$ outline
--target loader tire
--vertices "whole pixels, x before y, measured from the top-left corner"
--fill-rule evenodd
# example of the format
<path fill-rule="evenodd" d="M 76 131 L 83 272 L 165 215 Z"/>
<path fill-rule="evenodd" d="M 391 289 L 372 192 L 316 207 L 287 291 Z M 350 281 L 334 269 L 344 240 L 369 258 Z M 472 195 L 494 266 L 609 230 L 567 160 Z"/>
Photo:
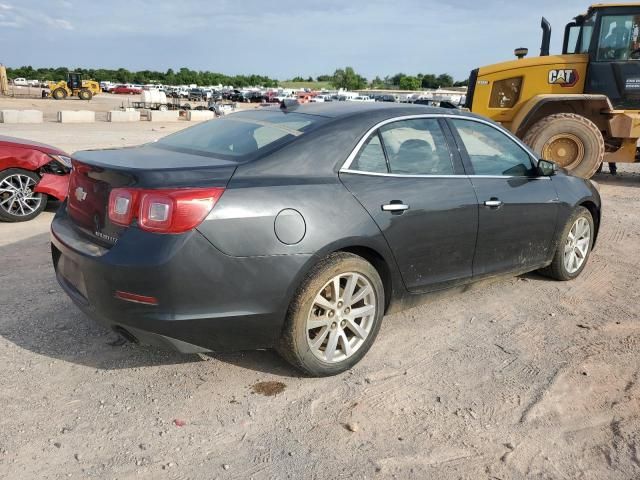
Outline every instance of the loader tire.
<path fill-rule="evenodd" d="M 547 116 L 540 120 L 531 127 L 524 136 L 523 141 L 533 149 L 541 158 L 552 161 L 565 168 L 575 175 L 584 178 L 590 178 L 597 170 L 603 161 L 605 150 L 604 138 L 596 125 L 585 117 L 571 113 L 560 113 Z"/>
<path fill-rule="evenodd" d="M 82 100 L 91 100 L 91 99 L 93 95 L 91 91 L 89 89 L 83 88 L 78 93 L 78 97 Z"/>
<path fill-rule="evenodd" d="M 67 91 L 63 88 L 56 88 L 52 93 L 51 95 L 54 99 L 59 100 L 63 100 L 67 98 Z"/>

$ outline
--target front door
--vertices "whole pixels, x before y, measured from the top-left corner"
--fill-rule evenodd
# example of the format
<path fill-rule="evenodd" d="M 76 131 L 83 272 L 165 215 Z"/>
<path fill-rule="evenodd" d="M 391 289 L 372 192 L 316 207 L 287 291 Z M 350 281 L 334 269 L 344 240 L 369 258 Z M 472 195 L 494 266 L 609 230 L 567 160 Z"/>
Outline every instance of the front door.
<path fill-rule="evenodd" d="M 478 222 L 477 200 L 471 182 L 464 174 L 458 154 L 450 152 L 440 120 L 434 118 L 417 118 L 388 123 L 371 134 L 354 159 L 340 174 L 341 180 L 368 212 L 380 228 L 394 255 L 407 289 L 421 292 L 447 287 L 471 277 Z"/>
<path fill-rule="evenodd" d="M 509 271 L 522 271 L 540 266 L 550 260 L 558 207 L 558 197 L 551 177 L 541 177 L 536 174 L 533 157 L 516 141 L 498 128 L 485 122 L 452 118 L 451 123 L 465 166 L 477 195 L 479 206 L 479 222 L 477 246 L 473 266 L 474 277 Z"/>

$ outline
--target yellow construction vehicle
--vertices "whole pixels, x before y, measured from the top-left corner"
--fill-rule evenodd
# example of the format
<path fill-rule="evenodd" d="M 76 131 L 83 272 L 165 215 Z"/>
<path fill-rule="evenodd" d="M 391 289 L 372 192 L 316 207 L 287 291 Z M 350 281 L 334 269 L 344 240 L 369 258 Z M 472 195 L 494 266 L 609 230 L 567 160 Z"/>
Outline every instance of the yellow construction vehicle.
<path fill-rule="evenodd" d="M 543 36 L 540 57 L 525 58 L 528 50 L 520 47 L 514 51 L 517 59 L 476 69 L 471 72 L 466 107 L 472 111 L 490 118 L 500 123 L 524 141 L 542 158 L 550 160 L 584 178 L 589 178 L 600 168 L 603 162 L 637 162 L 637 144 L 640 134 L 640 3 L 593 4 L 585 14 L 578 16 L 565 27 L 562 55 L 549 55 L 551 27 L 546 19 L 542 19 Z"/>
<path fill-rule="evenodd" d="M 58 82 L 49 82 L 49 88 L 51 93 L 51 97 L 57 100 L 65 99 L 69 96 L 76 96 L 83 100 L 89 100 L 95 95 L 101 93 L 101 89 L 98 82 L 91 80 L 83 80 L 81 74 L 77 73 L 68 73 L 67 79 L 66 81 L 62 80 Z"/>

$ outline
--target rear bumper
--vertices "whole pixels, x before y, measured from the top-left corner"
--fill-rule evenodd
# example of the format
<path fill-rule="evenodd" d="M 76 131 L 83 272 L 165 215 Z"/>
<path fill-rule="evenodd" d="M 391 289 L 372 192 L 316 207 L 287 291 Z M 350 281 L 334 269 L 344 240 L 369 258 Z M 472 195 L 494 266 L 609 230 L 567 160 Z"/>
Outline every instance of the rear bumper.
<path fill-rule="evenodd" d="M 223 254 L 196 230 L 183 235 L 156 235 L 130 227 L 110 250 L 99 247 L 75 230 L 62 207 L 53 220 L 51 230 L 52 256 L 58 282 L 76 305 L 92 319 L 113 329 L 124 331 L 143 343 L 169 346 L 186 353 L 201 351 L 224 351 L 272 347 L 279 338 L 289 302 L 302 271 L 311 260 L 311 255 L 291 255 L 248 257 L 234 257 Z M 153 297 L 159 301 L 155 306 L 124 301 L 114 296 L 117 290 Z"/>

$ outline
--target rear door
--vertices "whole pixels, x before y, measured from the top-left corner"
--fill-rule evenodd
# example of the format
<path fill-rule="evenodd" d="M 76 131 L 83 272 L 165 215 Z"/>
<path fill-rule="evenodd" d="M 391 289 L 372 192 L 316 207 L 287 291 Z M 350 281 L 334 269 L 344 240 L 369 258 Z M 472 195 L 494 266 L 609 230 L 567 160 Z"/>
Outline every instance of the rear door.
<path fill-rule="evenodd" d="M 518 142 L 494 125 L 470 118 L 449 120 L 467 171 L 477 195 L 479 204 L 479 223 L 477 244 L 473 267 L 474 277 L 540 266 L 550 257 L 558 207 L 558 197 L 551 178 L 538 176 L 535 172 L 533 157 Z"/>
<path fill-rule="evenodd" d="M 357 150 L 352 154 L 340 173 L 341 180 L 370 214 L 383 233 L 395 257 L 406 286 L 410 291 L 425 291 L 443 288 L 467 279 L 471 276 L 478 221 L 477 201 L 472 185 L 464 173 L 458 154 L 450 149 L 445 135 L 449 134 L 443 121 L 433 117 L 411 118 L 385 122 L 367 136 Z"/>

